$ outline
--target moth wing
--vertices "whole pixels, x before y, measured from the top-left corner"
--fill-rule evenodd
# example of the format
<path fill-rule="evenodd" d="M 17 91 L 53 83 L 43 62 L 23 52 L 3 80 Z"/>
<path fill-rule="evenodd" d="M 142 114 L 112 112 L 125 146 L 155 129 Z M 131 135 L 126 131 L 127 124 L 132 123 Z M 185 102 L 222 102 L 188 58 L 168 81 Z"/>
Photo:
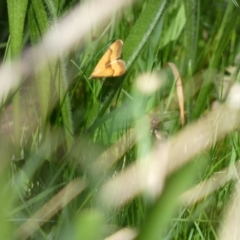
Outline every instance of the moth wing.
<path fill-rule="evenodd" d="M 91 78 L 111 77 L 113 77 L 120 76 L 124 74 L 126 70 L 125 62 L 122 60 L 115 60 L 106 65 L 102 68 L 97 68 L 99 69 L 94 70 L 90 77 Z"/>
<path fill-rule="evenodd" d="M 111 50 L 110 61 L 111 62 L 120 58 L 122 53 L 122 49 L 123 43 L 121 40 L 116 40 L 114 43 L 113 42 L 109 48 Z"/>
<path fill-rule="evenodd" d="M 124 63 L 124 61 L 119 59 L 120 60 L 113 61 L 111 64 L 111 69 L 113 69 L 113 75 L 111 76 L 119 76 L 123 75 L 126 71 L 125 61 Z"/>
<path fill-rule="evenodd" d="M 110 75 L 112 74 L 116 74 L 116 72 L 120 72 L 119 69 L 122 66 L 124 69 L 124 73 L 125 71 L 125 65 L 124 61 L 120 60 L 117 59 L 120 58 L 122 52 L 122 48 L 123 42 L 120 40 L 118 40 L 113 43 L 112 43 L 108 49 L 99 61 L 92 73 L 90 77 L 90 78 L 101 77 L 119 76 L 121 75 Z M 115 71 L 113 71 L 115 70 L 110 68 L 112 67 L 116 67 L 118 69 Z M 117 62 L 119 63 L 114 63 Z"/>

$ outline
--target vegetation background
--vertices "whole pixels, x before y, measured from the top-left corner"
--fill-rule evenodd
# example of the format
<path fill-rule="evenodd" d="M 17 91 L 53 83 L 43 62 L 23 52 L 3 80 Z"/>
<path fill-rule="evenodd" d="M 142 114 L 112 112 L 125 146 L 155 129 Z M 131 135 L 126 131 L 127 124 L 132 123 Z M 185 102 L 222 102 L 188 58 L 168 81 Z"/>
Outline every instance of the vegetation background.
<path fill-rule="evenodd" d="M 240 239 L 240 205 L 239 180 L 240 166 L 238 161 L 240 153 L 239 137 L 240 111 L 239 59 L 240 45 L 239 3 L 235 0 L 203 1 L 181 0 L 117 0 L 80 1 L 52 0 L 0 0 L 0 55 L 2 62 L 0 70 L 0 92 L 1 104 L 0 147 L 1 157 L 0 180 L 0 239 L 179 239 Z M 127 70 L 123 76 L 103 79 L 88 79 L 101 56 L 116 39 L 123 40 L 122 58 L 126 63 Z"/>

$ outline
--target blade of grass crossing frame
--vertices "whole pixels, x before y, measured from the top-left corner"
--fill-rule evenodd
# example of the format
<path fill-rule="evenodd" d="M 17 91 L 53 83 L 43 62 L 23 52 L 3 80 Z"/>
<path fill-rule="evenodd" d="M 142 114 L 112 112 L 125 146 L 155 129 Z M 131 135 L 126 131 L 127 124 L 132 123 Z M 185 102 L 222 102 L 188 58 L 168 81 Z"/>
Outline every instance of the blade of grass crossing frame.
<path fill-rule="evenodd" d="M 22 49 L 23 35 L 24 25 L 28 0 L 24 0 L 20 1 L 16 0 L 7 0 L 8 14 L 9 23 L 10 41 L 10 46 L 11 58 L 16 58 L 20 53 Z M 11 199 L 14 195 L 14 191 L 9 194 L 9 189 L 7 190 L 5 181 L 10 179 L 5 174 L 9 175 L 9 172 L 3 170 L 6 163 L 4 163 L 4 159 L 8 159 L 6 153 L 5 154 L 6 149 L 2 149 L 1 145 L 1 151 L 2 163 L 2 170 L 0 180 L 1 195 L 0 196 L 1 201 L 0 202 L 0 239 L 11 239 L 13 232 L 11 228 L 11 224 L 5 220 L 9 218 L 10 207 L 12 203 Z M 21 137 L 20 128 L 20 95 L 17 90 L 13 98 L 14 120 L 14 127 L 15 147 L 15 151 L 16 157 L 20 157 L 20 135 Z"/>
<path fill-rule="evenodd" d="M 42 2 L 34 0 L 33 0 L 29 8 L 28 15 L 28 21 L 30 28 L 30 37 L 33 44 L 37 43 L 43 34 L 47 29 L 49 24 L 48 23 L 48 19 L 46 11 Z M 42 69 L 36 73 L 36 79 L 37 89 L 39 97 L 39 100 L 41 112 L 41 115 L 43 122 L 46 118 L 48 113 L 49 108 L 50 96 L 50 90 L 51 74 L 49 70 L 50 66 L 49 67 L 49 68 Z"/>
<path fill-rule="evenodd" d="M 57 79 L 60 81 L 56 81 L 56 85 L 59 96 L 60 108 L 61 113 L 63 120 L 64 128 L 66 136 L 66 140 L 68 148 L 68 150 L 72 148 L 73 142 L 73 126 L 71 110 L 69 94 L 67 90 L 68 86 L 67 75 L 66 77 L 65 71 L 66 67 L 65 65 L 65 61 L 63 56 L 61 56 L 59 60 L 59 64 L 55 64 L 58 66 L 58 75 Z M 56 22 L 57 18 L 57 12 L 58 4 L 60 4 L 53 1 L 47 1 L 47 5 L 51 14 L 51 16 Z"/>
<path fill-rule="evenodd" d="M 199 2 L 198 0 L 194 1 L 189 0 L 185 0 L 183 1 L 185 8 L 186 17 L 187 19 L 186 24 L 184 32 L 184 43 L 186 54 L 184 59 L 183 60 L 184 67 L 184 72 L 185 74 L 190 71 L 190 73 L 192 72 L 195 67 L 198 37 L 199 21 Z M 188 68 L 191 67 L 191 69 Z"/>
<path fill-rule="evenodd" d="M 51 87 L 50 83 L 54 78 L 56 91 L 60 103 L 60 107 L 59 111 L 61 112 L 62 117 L 67 141 L 68 149 L 70 149 L 73 143 L 73 129 L 71 115 L 70 103 L 68 93 L 66 93 L 67 87 L 67 81 L 65 73 L 65 66 L 62 56 L 59 61 L 59 62 L 55 61 L 49 62 L 48 68 L 44 69 L 40 72 L 38 72 L 39 76 L 38 87 L 39 85 L 39 94 L 41 99 L 42 109 L 42 115 L 44 120 L 49 110 L 53 109 L 53 106 L 49 106 L 50 92 Z M 46 8 L 43 4 L 41 0 L 32 0 L 32 6 L 36 20 L 35 27 L 32 28 L 32 36 L 35 42 L 41 35 L 48 27 L 49 23 L 47 15 Z M 50 8 L 51 16 L 52 19 L 56 19 L 56 11 L 53 2 L 48 2 L 47 6 Z M 44 81 L 41 80 L 44 79 Z"/>
<path fill-rule="evenodd" d="M 7 1 L 8 11 L 9 25 L 10 35 L 10 41 L 11 57 L 13 58 L 17 57 L 20 53 L 22 49 L 22 44 L 24 25 L 28 0 L 24 0 L 20 1 L 16 0 L 9 0 Z M 21 137 L 20 128 L 20 95 L 18 91 L 14 95 L 13 99 L 14 117 L 14 129 L 15 141 L 19 146 L 20 142 L 20 135 Z M 20 154 L 19 149 L 20 151 L 20 148 L 16 146 L 15 150 L 15 154 L 18 155 Z M 16 156 L 17 158 L 20 156 Z"/>

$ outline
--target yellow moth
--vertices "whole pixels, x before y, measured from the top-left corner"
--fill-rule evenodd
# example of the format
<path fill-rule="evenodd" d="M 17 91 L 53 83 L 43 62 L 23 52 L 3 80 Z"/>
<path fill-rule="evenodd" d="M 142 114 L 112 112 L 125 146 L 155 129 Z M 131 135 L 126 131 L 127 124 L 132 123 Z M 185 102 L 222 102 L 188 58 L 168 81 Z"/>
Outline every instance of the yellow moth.
<path fill-rule="evenodd" d="M 120 59 L 122 51 L 122 47 L 123 43 L 122 40 L 116 40 L 116 41 L 111 44 L 111 45 L 99 61 L 91 74 L 89 79 L 96 78 L 111 77 L 115 77 L 120 76 L 124 74 L 126 70 L 125 62 L 124 61 Z"/>

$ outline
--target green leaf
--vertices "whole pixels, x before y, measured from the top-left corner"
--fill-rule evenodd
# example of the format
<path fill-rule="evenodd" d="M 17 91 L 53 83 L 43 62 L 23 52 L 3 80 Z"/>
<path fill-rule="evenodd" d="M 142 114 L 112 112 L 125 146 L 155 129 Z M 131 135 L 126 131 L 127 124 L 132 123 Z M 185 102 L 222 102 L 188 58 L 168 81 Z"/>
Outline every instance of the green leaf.
<path fill-rule="evenodd" d="M 20 1 L 16 0 L 9 0 L 7 1 L 8 9 L 9 27 L 10 31 L 10 43 L 11 57 L 13 58 L 17 57 L 20 53 L 22 49 L 23 35 L 24 24 L 26 15 L 26 12 L 28 0 L 24 0 Z M 16 92 L 13 99 L 14 119 L 14 134 L 16 139 L 15 140 L 17 144 L 15 151 L 15 154 L 18 155 L 20 154 L 18 146 L 20 143 L 20 97 L 19 92 Z"/>
<path fill-rule="evenodd" d="M 24 23 L 26 15 L 26 12 L 28 0 L 24 0 L 20 1 L 16 0 L 9 0 L 7 1 L 8 7 L 8 13 L 9 23 L 11 43 L 11 53 L 12 57 L 18 56 L 22 49 L 22 43 L 23 35 Z"/>
<path fill-rule="evenodd" d="M 166 46 L 169 42 L 170 41 L 176 41 L 179 37 L 186 23 L 186 19 L 185 14 L 184 5 L 182 4 L 177 13 L 175 21 L 172 21 L 169 26 L 168 26 L 166 31 L 165 31 L 161 40 L 160 49 Z"/>
<path fill-rule="evenodd" d="M 199 19 L 199 2 L 198 0 L 194 1 L 188 0 L 184 0 L 185 11 L 187 20 L 186 23 L 184 34 L 184 45 L 185 51 L 186 53 L 182 63 L 183 63 L 184 68 L 183 69 L 184 74 L 186 74 L 190 69 L 190 73 L 193 72 L 194 66 L 195 68 L 196 56 L 198 39 Z"/>
<path fill-rule="evenodd" d="M 28 15 L 28 21 L 30 28 L 30 38 L 33 44 L 37 43 L 41 38 L 41 37 L 48 28 L 49 24 L 48 23 L 48 19 L 47 14 L 42 1 L 37 0 L 33 0 L 29 8 Z M 41 70 L 37 71 L 36 76 L 37 91 L 38 91 L 41 114 L 43 121 L 46 119 L 49 110 L 50 94 L 51 72 L 49 69 L 50 68 L 53 68 L 53 66 L 49 64 L 49 67 Z"/>
<path fill-rule="evenodd" d="M 65 128 L 64 127 L 66 136 L 68 148 L 70 149 L 73 143 L 73 131 L 72 118 L 69 97 L 67 92 L 67 81 L 65 73 L 65 64 L 62 56 L 59 62 L 55 61 L 49 62 L 48 66 L 45 68 L 37 71 L 37 88 L 39 93 L 40 99 L 40 103 L 43 121 L 44 119 L 45 121 L 48 111 L 54 107 L 48 103 L 52 103 L 51 94 L 51 82 L 55 81 L 55 87 L 56 91 L 60 104 L 60 109 L 63 121 Z M 48 28 L 49 26 L 49 22 L 47 13 L 46 8 L 43 4 L 42 0 L 33 0 L 30 8 L 29 15 L 30 34 L 33 43 L 37 42 Z M 51 8 L 52 19 L 56 19 L 56 11 L 54 8 L 54 4 L 52 1 L 48 1 L 48 4 Z"/>

